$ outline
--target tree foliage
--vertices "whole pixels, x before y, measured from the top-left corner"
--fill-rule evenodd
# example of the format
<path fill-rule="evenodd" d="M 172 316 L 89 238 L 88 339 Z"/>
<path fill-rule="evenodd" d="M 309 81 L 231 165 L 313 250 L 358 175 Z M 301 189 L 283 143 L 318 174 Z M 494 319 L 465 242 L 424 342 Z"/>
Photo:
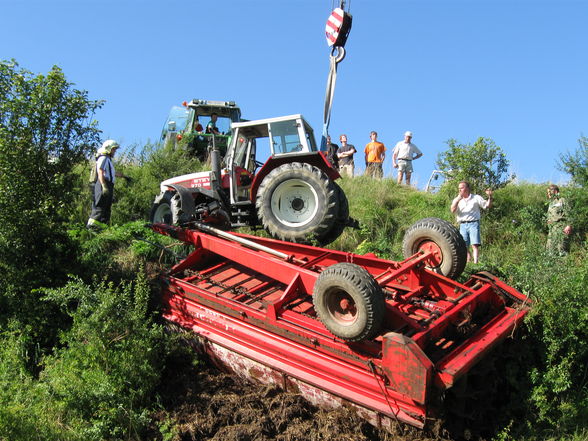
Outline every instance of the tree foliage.
<path fill-rule="evenodd" d="M 102 103 L 88 99 L 87 92 L 75 89 L 57 66 L 45 75 L 35 75 L 19 67 L 15 61 L 0 63 L 0 272 L 0 326 L 9 319 L 30 326 L 33 334 L 30 344 L 49 348 L 56 337 L 62 316 L 49 305 L 39 301 L 36 289 L 43 286 L 58 286 L 65 281 L 68 273 L 76 268 L 77 255 L 67 235 L 67 219 L 72 207 L 71 203 L 77 193 L 75 165 L 81 163 L 98 139 L 99 132 L 92 116 Z"/>
<path fill-rule="evenodd" d="M 582 187 L 588 188 L 588 138 L 584 136 L 581 136 L 578 141 L 578 148 L 572 152 L 567 152 L 560 155 L 558 164 L 558 168 L 571 176 L 573 182 Z"/>
<path fill-rule="evenodd" d="M 0 267 L 7 276 L 3 278 L 5 283 L 10 283 L 16 286 L 31 287 L 49 281 L 58 270 L 60 261 L 55 258 L 67 254 L 64 222 L 71 208 L 70 204 L 75 196 L 76 175 L 73 171 L 76 164 L 84 159 L 94 144 L 98 141 L 99 131 L 91 118 L 102 102 L 89 100 L 87 92 L 75 89 L 57 66 L 46 75 L 35 75 L 19 67 L 15 61 L 0 63 Z"/>
<path fill-rule="evenodd" d="M 437 166 L 448 175 L 449 181 L 454 182 L 464 180 L 470 182 L 473 192 L 480 192 L 486 188 L 496 189 L 504 186 L 512 179 L 508 175 L 509 162 L 503 150 L 490 138 L 479 137 L 473 144 L 462 144 L 453 138 L 447 141 L 448 149 L 438 155 Z"/>

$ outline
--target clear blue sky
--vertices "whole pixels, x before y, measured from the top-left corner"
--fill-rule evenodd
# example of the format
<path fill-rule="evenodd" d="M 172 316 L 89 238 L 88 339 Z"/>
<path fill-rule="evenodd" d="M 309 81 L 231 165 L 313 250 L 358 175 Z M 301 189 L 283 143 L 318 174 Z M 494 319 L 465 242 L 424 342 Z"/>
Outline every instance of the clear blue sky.
<path fill-rule="evenodd" d="M 588 134 L 588 2 L 584 0 L 347 0 L 353 19 L 345 60 L 340 64 L 330 127 L 333 138 L 344 132 L 361 153 L 373 129 L 389 149 L 384 172 L 391 173 L 391 149 L 407 129 L 414 132 L 413 141 L 426 155 L 414 163 L 416 183 L 422 188 L 449 138 L 469 144 L 481 136 L 492 138 L 506 153 L 514 173 L 522 180 L 534 182 L 564 182 L 568 178 L 555 168 L 560 153 L 577 149 L 579 136 Z M 318 141 L 321 133 L 329 51 L 324 35 L 326 19 L 336 3 L 331 0 L 218 0 L 214 1 L 136 0 L 1 0 L 0 59 L 16 59 L 22 68 L 44 74 L 55 64 L 62 68 L 67 78 L 94 99 L 107 100 L 97 116 L 104 139 L 115 138 L 125 146 L 157 140 L 170 107 L 192 98 L 236 100 L 248 120 L 302 112 L 314 127 Z M 357 161 L 363 169 L 362 154 Z"/>

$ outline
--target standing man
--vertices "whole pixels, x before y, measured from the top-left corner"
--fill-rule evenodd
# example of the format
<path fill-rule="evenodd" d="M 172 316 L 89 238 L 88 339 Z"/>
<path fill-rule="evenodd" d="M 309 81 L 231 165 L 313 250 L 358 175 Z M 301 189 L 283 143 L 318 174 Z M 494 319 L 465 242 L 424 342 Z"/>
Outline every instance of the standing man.
<path fill-rule="evenodd" d="M 457 221 L 460 226 L 460 232 L 468 248 L 471 244 L 473 257 L 473 263 L 477 264 L 479 259 L 479 248 L 481 244 L 480 227 L 480 208 L 487 209 L 491 207 L 493 199 L 493 191 L 489 189 L 485 191 L 489 199 L 485 200 L 480 196 L 475 194 L 471 194 L 469 182 L 463 181 L 458 184 L 458 196 L 452 201 L 451 208 L 451 212 L 457 214 Z M 469 249 L 466 257 L 468 262 L 471 260 Z"/>
<path fill-rule="evenodd" d="M 327 157 L 328 160 L 335 169 L 338 170 L 338 159 L 337 152 L 339 148 L 337 144 L 332 143 L 330 135 L 327 135 L 326 139 Z"/>
<path fill-rule="evenodd" d="M 398 173 L 397 182 L 400 186 L 402 182 L 404 174 L 406 177 L 406 185 L 410 186 L 411 179 L 411 175 L 413 171 L 412 161 L 423 156 L 423 154 L 417 146 L 411 143 L 412 136 L 412 132 L 408 131 L 404 135 L 404 140 L 397 143 L 394 149 L 392 160 L 394 168 L 398 168 Z"/>
<path fill-rule="evenodd" d="M 385 158 L 385 153 L 386 149 L 384 144 L 377 141 L 378 132 L 372 131 L 370 134 L 371 142 L 368 143 L 364 149 L 366 166 L 366 175 L 372 177 L 380 179 L 383 177 L 383 170 L 382 165 Z"/>
<path fill-rule="evenodd" d="M 102 145 L 97 152 L 96 170 L 97 178 L 94 189 L 94 194 L 91 213 L 87 224 L 87 228 L 92 229 L 101 229 L 107 227 L 110 220 L 111 212 L 111 208 L 113 201 L 113 196 L 115 176 L 122 176 L 122 174 L 116 173 L 112 159 L 120 145 L 115 140 L 107 140 Z"/>
<path fill-rule="evenodd" d="M 553 184 L 548 187 L 547 192 L 548 199 L 550 200 L 547 213 L 548 235 L 547 243 L 546 247 L 549 254 L 562 256 L 568 253 L 569 247 L 569 240 L 572 229 L 569 220 L 569 212 L 568 205 L 565 199 L 560 196 L 558 185 Z"/>
<path fill-rule="evenodd" d="M 347 136 L 343 133 L 340 137 L 341 146 L 338 150 L 337 155 L 339 162 L 339 171 L 342 177 L 346 176 L 350 177 L 354 177 L 354 162 L 353 155 L 357 152 L 354 146 L 350 144 L 347 144 Z"/>

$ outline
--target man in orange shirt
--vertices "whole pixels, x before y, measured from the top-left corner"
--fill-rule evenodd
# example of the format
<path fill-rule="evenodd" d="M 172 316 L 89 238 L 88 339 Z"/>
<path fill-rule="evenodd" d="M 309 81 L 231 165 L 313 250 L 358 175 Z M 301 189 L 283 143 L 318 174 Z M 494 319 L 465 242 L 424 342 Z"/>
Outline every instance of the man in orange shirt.
<path fill-rule="evenodd" d="M 370 134 L 371 142 L 366 145 L 364 152 L 365 152 L 366 170 L 365 174 L 368 176 L 380 179 L 383 177 L 383 170 L 382 166 L 385 156 L 386 149 L 383 143 L 377 141 L 377 132 L 373 131 Z"/>

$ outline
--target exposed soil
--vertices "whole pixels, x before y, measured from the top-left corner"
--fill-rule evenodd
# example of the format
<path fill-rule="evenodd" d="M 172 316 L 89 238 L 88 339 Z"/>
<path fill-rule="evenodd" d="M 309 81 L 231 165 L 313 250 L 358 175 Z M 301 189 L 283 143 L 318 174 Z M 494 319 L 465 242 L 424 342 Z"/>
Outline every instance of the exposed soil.
<path fill-rule="evenodd" d="M 264 441 L 268 440 L 285 441 L 319 441 L 323 440 L 352 441 L 377 440 L 386 441 L 451 441 L 439 433 L 427 433 L 405 425 L 397 427 L 394 434 L 375 428 L 346 409 L 326 410 L 319 409 L 306 402 L 301 395 L 285 392 L 274 386 L 255 385 L 220 371 L 204 362 L 198 362 L 197 366 L 192 365 L 188 357 L 173 361 L 166 376 L 166 382 L 161 389 L 163 410 L 156 416 L 160 422 L 173 421 L 176 431 L 172 439 L 176 441 L 208 440 L 223 441 Z"/>

